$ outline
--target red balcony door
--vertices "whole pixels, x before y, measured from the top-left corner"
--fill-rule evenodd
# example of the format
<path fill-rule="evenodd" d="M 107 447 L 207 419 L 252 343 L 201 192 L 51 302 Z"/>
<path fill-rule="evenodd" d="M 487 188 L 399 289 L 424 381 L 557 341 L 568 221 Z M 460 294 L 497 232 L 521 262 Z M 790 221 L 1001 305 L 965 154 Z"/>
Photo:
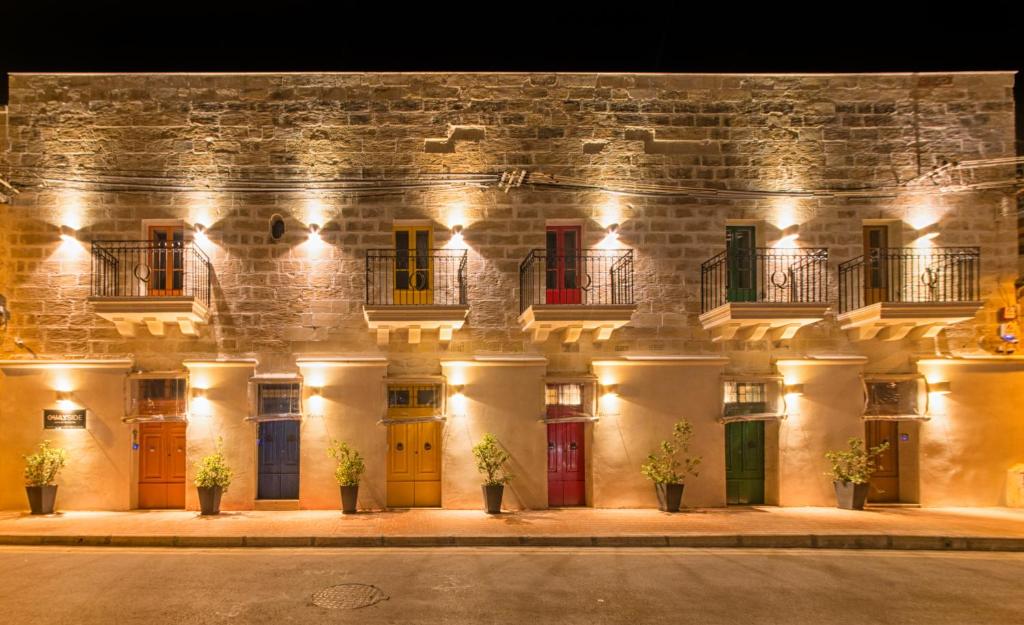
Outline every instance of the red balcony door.
<path fill-rule="evenodd" d="M 581 304 L 581 228 L 577 226 L 548 226 L 546 234 L 546 304 Z"/>
<path fill-rule="evenodd" d="M 184 274 L 184 232 L 181 227 L 169 226 L 152 226 L 149 230 L 150 251 L 149 256 L 148 295 L 153 296 L 177 296 L 183 294 Z"/>
<path fill-rule="evenodd" d="M 585 476 L 584 422 L 549 423 L 548 428 L 548 484 L 549 506 L 582 506 L 586 504 Z M 548 406 L 548 419 L 556 419 L 562 416 L 567 416 L 566 411 L 571 410 L 569 406 Z"/>

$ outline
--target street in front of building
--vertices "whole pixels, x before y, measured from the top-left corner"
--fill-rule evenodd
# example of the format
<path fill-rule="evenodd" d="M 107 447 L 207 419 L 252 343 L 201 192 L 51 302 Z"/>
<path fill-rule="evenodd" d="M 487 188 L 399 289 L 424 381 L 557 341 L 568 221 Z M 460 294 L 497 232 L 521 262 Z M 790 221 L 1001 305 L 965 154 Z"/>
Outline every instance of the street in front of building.
<path fill-rule="evenodd" d="M 46 623 L 105 624 L 159 623 L 442 623 L 539 622 L 580 623 L 785 623 L 986 624 L 1021 623 L 1024 606 L 1019 590 L 1024 554 L 792 550 L 584 549 L 246 549 L 228 550 L 0 547 L 0 585 L 3 589 L 4 621 L 10 625 Z"/>

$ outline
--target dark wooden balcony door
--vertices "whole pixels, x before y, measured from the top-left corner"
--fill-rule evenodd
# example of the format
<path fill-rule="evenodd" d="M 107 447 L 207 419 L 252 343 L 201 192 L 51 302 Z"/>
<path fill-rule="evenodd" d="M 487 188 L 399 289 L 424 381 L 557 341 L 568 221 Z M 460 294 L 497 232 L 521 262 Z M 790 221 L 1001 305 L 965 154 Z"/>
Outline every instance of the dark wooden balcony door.
<path fill-rule="evenodd" d="M 548 226 L 546 234 L 546 304 L 581 304 L 581 282 L 581 228 L 577 226 Z"/>
<path fill-rule="evenodd" d="M 184 231 L 181 227 L 171 226 L 152 226 L 149 230 L 149 242 L 150 246 L 148 263 L 149 267 L 148 286 L 148 295 L 153 296 L 178 296 L 183 294 L 184 276 Z"/>
<path fill-rule="evenodd" d="M 883 225 L 870 225 L 863 228 L 863 239 L 865 270 L 864 293 L 864 305 L 887 301 L 889 288 L 888 261 L 887 253 L 888 247 L 888 227 Z"/>
<path fill-rule="evenodd" d="M 764 504 L 764 421 L 741 421 L 725 424 L 725 435 L 727 504 Z"/>
<path fill-rule="evenodd" d="M 138 509 L 159 509 L 174 508 L 183 509 L 185 505 L 186 440 L 185 431 L 187 425 L 183 422 L 157 422 L 141 424 L 139 430 L 139 464 Z"/>
<path fill-rule="evenodd" d="M 756 231 L 754 226 L 726 226 L 727 264 L 727 301 L 732 302 L 748 302 L 757 300 L 756 243 Z"/>
<path fill-rule="evenodd" d="M 258 499 L 299 499 L 299 474 L 300 422 L 295 420 L 283 420 L 281 421 L 269 421 L 260 423 L 258 491 Z"/>
<path fill-rule="evenodd" d="M 871 420 L 866 422 L 866 446 L 869 450 L 886 442 L 890 443 L 889 447 L 874 460 L 875 469 L 871 477 L 868 501 L 875 502 L 900 502 L 899 496 L 898 421 L 892 420 Z"/>
<path fill-rule="evenodd" d="M 586 504 L 585 478 L 584 422 L 568 422 L 566 423 L 548 423 L 548 484 L 549 506 L 582 506 Z M 562 406 L 548 406 L 548 417 L 552 418 L 553 409 L 557 411 Z"/>
<path fill-rule="evenodd" d="M 420 227 L 396 227 L 394 231 L 395 251 L 394 303 L 400 305 L 433 305 L 433 290 L 432 259 L 431 255 L 432 235 L 430 226 Z"/>

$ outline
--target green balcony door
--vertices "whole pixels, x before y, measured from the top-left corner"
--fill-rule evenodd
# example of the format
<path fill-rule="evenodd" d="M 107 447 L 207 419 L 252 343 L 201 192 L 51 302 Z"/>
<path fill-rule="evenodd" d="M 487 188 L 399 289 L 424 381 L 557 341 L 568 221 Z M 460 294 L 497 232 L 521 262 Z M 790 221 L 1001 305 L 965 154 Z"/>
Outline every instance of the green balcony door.
<path fill-rule="evenodd" d="M 764 421 L 742 421 L 725 424 L 725 435 L 727 504 L 736 505 L 764 504 Z"/>
<path fill-rule="evenodd" d="M 756 239 L 754 226 L 727 226 L 726 231 L 727 261 L 727 299 L 731 302 L 747 302 L 756 301 L 757 282 L 756 267 Z"/>

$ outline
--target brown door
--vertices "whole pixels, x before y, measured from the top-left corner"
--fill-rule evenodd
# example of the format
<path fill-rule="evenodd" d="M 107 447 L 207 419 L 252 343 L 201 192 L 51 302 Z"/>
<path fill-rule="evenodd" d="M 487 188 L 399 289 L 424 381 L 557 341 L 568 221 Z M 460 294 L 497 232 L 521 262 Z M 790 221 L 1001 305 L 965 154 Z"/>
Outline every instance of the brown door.
<path fill-rule="evenodd" d="M 184 231 L 181 227 L 165 226 L 152 226 L 149 231 L 150 250 L 149 257 L 148 294 L 152 296 L 182 296 L 184 283 Z"/>
<path fill-rule="evenodd" d="M 888 242 L 888 227 L 883 225 L 864 226 L 863 235 L 864 259 L 865 263 L 864 290 L 864 306 L 880 302 L 892 301 L 888 294 L 891 277 L 889 273 Z"/>
<path fill-rule="evenodd" d="M 160 422 L 158 423 L 144 423 L 140 427 L 139 472 L 139 486 L 138 507 L 142 509 L 159 508 L 185 508 L 185 432 L 186 424 L 182 422 Z"/>
<path fill-rule="evenodd" d="M 898 422 L 893 420 L 874 420 L 866 422 L 866 445 L 869 450 L 884 443 L 889 443 L 889 447 L 875 459 L 875 470 L 871 477 L 868 501 L 875 502 L 899 502 Z"/>

